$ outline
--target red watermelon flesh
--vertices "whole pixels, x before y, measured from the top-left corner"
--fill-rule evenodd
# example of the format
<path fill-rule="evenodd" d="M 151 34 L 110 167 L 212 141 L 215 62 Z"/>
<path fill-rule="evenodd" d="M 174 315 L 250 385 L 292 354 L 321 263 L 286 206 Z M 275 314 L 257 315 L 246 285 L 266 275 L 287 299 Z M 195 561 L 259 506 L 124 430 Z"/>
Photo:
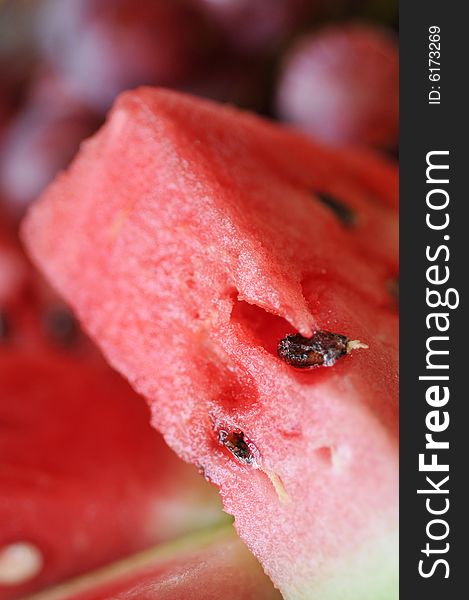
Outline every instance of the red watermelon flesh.
<path fill-rule="evenodd" d="M 236 110 L 172 92 L 145 88 L 120 96 L 104 128 L 84 146 L 69 170 L 55 181 L 29 214 L 23 233 L 33 257 L 72 306 L 113 365 L 150 401 L 153 424 L 183 458 L 196 464 L 219 489 L 226 510 L 234 515 L 236 528 L 286 598 L 392 599 L 397 595 L 397 317 L 388 288 L 397 273 L 397 169 L 370 154 L 327 149 L 275 124 Z M 307 337 L 320 330 L 341 334 L 368 346 L 354 350 L 331 367 L 300 371 L 281 360 L 276 351 L 279 340 L 297 332 Z"/>
<path fill-rule="evenodd" d="M 13 351 L 1 351 L 0 359 L 0 598 L 4 600 L 23 597 L 27 593 L 168 539 L 223 519 L 216 495 L 191 467 L 180 461 L 166 445 L 161 436 L 150 427 L 148 409 L 126 382 L 104 364 L 62 358 L 58 354 L 29 356 Z"/>
<path fill-rule="evenodd" d="M 150 550 L 100 570 L 36 596 L 30 600 L 219 600 L 223 598 L 238 598 L 244 600 L 279 600 L 281 596 L 264 573 L 259 564 L 230 527 L 226 527 L 203 531 Z"/>

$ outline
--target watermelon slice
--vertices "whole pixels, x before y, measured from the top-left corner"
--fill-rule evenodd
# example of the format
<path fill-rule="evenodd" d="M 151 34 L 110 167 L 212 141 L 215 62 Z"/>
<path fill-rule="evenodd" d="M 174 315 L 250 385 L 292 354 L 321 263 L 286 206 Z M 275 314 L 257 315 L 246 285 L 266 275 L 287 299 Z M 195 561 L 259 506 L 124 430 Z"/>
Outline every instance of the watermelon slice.
<path fill-rule="evenodd" d="M 29 600 L 216 600 L 222 598 L 239 598 L 243 600 L 279 600 L 281 596 L 264 573 L 259 564 L 235 534 L 232 526 L 208 529 L 145 552 L 35 596 Z"/>
<path fill-rule="evenodd" d="M 366 152 L 336 151 L 314 143 L 289 130 L 249 114 L 170 91 L 144 88 L 121 96 L 102 130 L 84 146 L 69 170 L 57 178 L 29 214 L 23 232 L 32 256 L 75 310 L 108 359 L 150 403 L 153 424 L 184 459 L 192 462 L 219 488 L 226 511 L 234 515 L 237 530 L 285 598 L 382 600 L 397 598 L 397 509 L 398 505 L 397 402 L 397 313 L 389 290 L 397 272 L 397 175 L 395 167 Z"/>
<path fill-rule="evenodd" d="M 4 600 L 22 597 L 27 593 L 155 544 L 224 519 L 216 493 L 198 475 L 194 468 L 181 462 L 166 445 L 161 436 L 150 427 L 148 409 L 125 382 L 105 364 L 51 355 L 28 355 L 5 349 L 0 354 L 0 598 Z"/>

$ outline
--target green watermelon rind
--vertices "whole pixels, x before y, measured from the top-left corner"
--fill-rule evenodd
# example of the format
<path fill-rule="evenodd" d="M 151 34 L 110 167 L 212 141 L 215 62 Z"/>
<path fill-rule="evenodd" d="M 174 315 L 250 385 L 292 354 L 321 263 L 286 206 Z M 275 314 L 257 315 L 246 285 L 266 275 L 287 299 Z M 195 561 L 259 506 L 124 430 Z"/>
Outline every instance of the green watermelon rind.
<path fill-rule="evenodd" d="M 263 573 L 260 566 L 235 533 L 232 524 L 224 522 L 192 533 L 167 543 L 159 545 L 61 584 L 28 597 L 28 600 L 73 600 L 91 592 L 101 595 L 106 586 L 126 581 L 127 576 L 135 577 L 146 574 L 148 570 L 176 559 L 180 560 L 220 544 L 234 542 L 241 544 L 236 551 L 237 566 L 241 568 L 259 568 L 259 573 Z M 272 587 L 272 594 L 276 593 Z"/>
<path fill-rule="evenodd" d="M 305 580 L 298 585 L 293 585 L 282 590 L 285 600 L 336 600 L 343 598 L 350 600 L 399 600 L 398 554 L 399 550 L 398 535 L 397 531 L 391 531 L 368 543 L 363 545 L 358 552 L 337 564 L 329 566 L 329 570 L 313 582 Z"/>

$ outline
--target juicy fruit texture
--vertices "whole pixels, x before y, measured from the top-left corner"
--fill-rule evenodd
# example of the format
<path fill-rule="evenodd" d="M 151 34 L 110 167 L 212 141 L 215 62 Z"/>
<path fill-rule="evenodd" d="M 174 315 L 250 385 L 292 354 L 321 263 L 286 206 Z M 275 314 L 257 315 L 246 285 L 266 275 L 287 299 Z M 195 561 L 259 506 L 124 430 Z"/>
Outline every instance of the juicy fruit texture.
<path fill-rule="evenodd" d="M 281 596 L 263 572 L 260 566 L 236 535 L 231 526 L 205 531 L 145 552 L 90 575 L 46 592 L 30 600 L 218 600 L 222 598 L 239 598 L 243 600 L 280 600 Z"/>
<path fill-rule="evenodd" d="M 28 355 L 10 350 L 0 352 L 0 423 L 0 599 L 22 598 L 27 593 L 86 571 L 159 542 L 218 521 L 223 518 L 214 490 L 204 483 L 193 468 L 179 460 L 166 445 L 160 435 L 150 427 L 148 410 L 144 403 L 121 378 L 104 364 L 45 354 Z"/>
<path fill-rule="evenodd" d="M 395 598 L 397 572 L 397 318 L 387 285 L 397 272 L 397 175 L 394 167 L 365 152 L 335 151 L 313 143 L 293 132 L 243 112 L 168 91 L 147 89 L 121 95 L 105 127 L 85 145 L 67 173 L 60 176 L 32 209 L 22 231 L 32 255 L 69 302 L 110 361 L 150 402 L 153 425 L 163 432 L 168 443 L 185 459 L 194 463 L 219 487 L 225 509 L 234 515 L 236 529 L 286 598 L 302 598 L 379 600 Z M 340 334 L 368 345 L 341 358 L 333 367 L 299 371 L 277 356 L 278 341 L 295 332 L 307 338 L 319 330 Z M 347 207 L 356 216 L 354 226 L 345 225 L 332 208 L 320 200 L 322 194 Z"/>
<path fill-rule="evenodd" d="M 361 24 L 326 28 L 299 41 L 285 59 L 283 71 L 278 84 L 276 105 L 279 116 L 297 126 L 306 133 L 336 144 L 361 144 L 393 149 L 397 145 L 399 121 L 398 110 L 398 48 L 394 35 L 387 31 Z"/>

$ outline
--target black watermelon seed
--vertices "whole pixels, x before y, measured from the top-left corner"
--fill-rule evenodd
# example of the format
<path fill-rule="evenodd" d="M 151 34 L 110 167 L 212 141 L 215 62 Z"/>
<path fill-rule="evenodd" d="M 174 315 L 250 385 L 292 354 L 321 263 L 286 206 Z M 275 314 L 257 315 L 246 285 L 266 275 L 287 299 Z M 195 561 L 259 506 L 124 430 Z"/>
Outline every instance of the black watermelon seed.
<path fill-rule="evenodd" d="M 10 324 L 5 312 L 0 310 L 0 342 L 4 342 L 8 340 L 10 336 L 11 332 Z"/>
<path fill-rule="evenodd" d="M 246 442 L 244 434 L 241 430 L 237 429 L 230 431 L 221 428 L 218 432 L 218 442 L 222 445 L 236 458 L 240 461 L 246 464 L 251 464 L 255 462 L 255 458 L 247 442 Z"/>
<path fill-rule="evenodd" d="M 306 338 L 298 334 L 289 334 L 279 342 L 277 351 L 279 357 L 288 364 L 298 368 L 312 368 L 322 366 L 333 366 L 338 359 L 346 355 L 348 351 L 348 339 L 346 336 L 325 331 L 316 331 L 311 338 Z"/>
<path fill-rule="evenodd" d="M 345 227 L 350 228 L 354 227 L 357 223 L 357 214 L 342 202 L 331 196 L 326 194 L 315 192 L 316 195 L 322 203 L 332 211 L 338 219 Z"/>
<path fill-rule="evenodd" d="M 391 295 L 397 304 L 399 301 L 399 281 L 398 277 L 393 279 L 389 280 L 387 284 L 388 290 Z"/>
<path fill-rule="evenodd" d="M 67 308 L 60 306 L 55 306 L 47 311 L 43 317 L 43 324 L 46 334 L 53 343 L 62 347 L 71 347 L 77 342 L 79 335 L 79 328 L 72 314 Z"/>

